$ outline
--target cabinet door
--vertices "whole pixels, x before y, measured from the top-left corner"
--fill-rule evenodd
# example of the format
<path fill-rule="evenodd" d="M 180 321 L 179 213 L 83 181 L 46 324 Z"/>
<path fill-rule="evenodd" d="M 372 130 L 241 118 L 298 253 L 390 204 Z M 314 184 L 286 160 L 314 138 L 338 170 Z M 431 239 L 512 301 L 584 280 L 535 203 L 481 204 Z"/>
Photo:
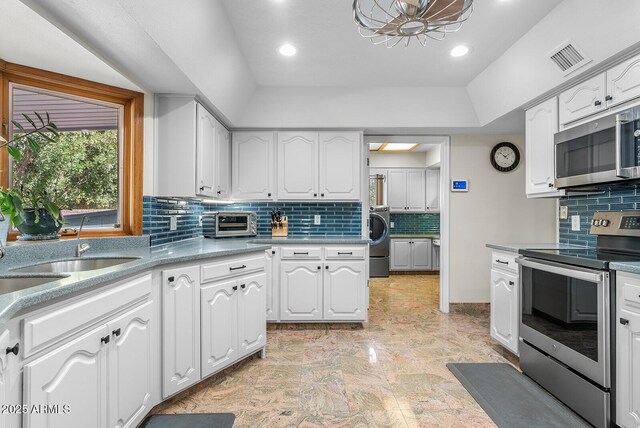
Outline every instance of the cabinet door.
<path fill-rule="evenodd" d="M 343 200 L 360 200 L 361 166 L 360 150 L 361 142 L 361 134 L 356 132 L 348 133 L 332 133 L 324 132 L 320 134 L 319 147 L 319 164 L 320 174 L 319 195 L 320 199 Z"/>
<path fill-rule="evenodd" d="M 411 268 L 414 270 L 432 270 L 432 239 L 413 239 L 411 246 Z"/>
<path fill-rule="evenodd" d="M 322 269 L 321 262 L 283 261 L 280 265 L 281 272 L 280 305 L 280 317 L 281 321 L 305 321 L 322 320 L 323 315 L 322 306 Z"/>
<path fill-rule="evenodd" d="M 640 97 L 640 56 L 636 56 L 612 68 L 607 71 L 607 106 L 612 106 Z"/>
<path fill-rule="evenodd" d="M 0 336 L 0 403 L 7 404 L 20 404 L 7 401 L 9 394 L 9 382 L 10 378 L 9 373 L 9 364 L 10 358 L 15 356 L 4 351 L 9 347 L 14 346 L 10 342 L 9 330 L 5 330 Z M 5 412 L 0 412 L 0 427 L 9 427 L 9 415 Z"/>
<path fill-rule="evenodd" d="M 406 175 L 407 177 L 407 192 L 406 190 L 407 211 L 412 212 L 425 212 L 426 209 L 425 200 L 426 195 L 425 190 L 425 172 L 424 168 L 419 170 L 408 170 Z"/>
<path fill-rule="evenodd" d="M 617 405 L 616 420 L 618 426 L 625 428 L 634 428 L 640 426 L 640 314 L 624 309 L 618 304 L 618 317 L 616 340 L 616 354 L 617 362 L 616 366 L 617 392 L 616 407 Z M 627 320 L 628 324 L 622 324 L 619 320 Z"/>
<path fill-rule="evenodd" d="M 162 286 L 163 302 L 163 394 L 165 398 L 178 392 L 200 380 L 200 265 L 162 271 L 163 282 Z"/>
<path fill-rule="evenodd" d="M 233 363 L 238 357 L 237 327 L 238 319 L 238 285 L 237 280 L 232 280 L 201 288 L 201 310 L 202 324 L 201 328 L 202 340 L 201 344 L 202 352 L 201 358 L 202 364 L 202 377 L 208 376 Z"/>
<path fill-rule="evenodd" d="M 59 412 L 47 413 L 28 412 L 24 414 L 24 428 L 83 427 L 105 427 L 107 422 L 106 353 L 105 349 L 108 345 L 103 343 L 102 339 L 111 335 L 106 325 L 102 326 L 24 366 L 23 404 L 29 407 L 45 405 L 60 405 Z M 64 412 L 63 405 L 68 405 L 69 412 Z"/>
<path fill-rule="evenodd" d="M 390 269 L 398 271 L 411 270 L 411 240 L 407 239 L 391 239 L 390 259 Z"/>
<path fill-rule="evenodd" d="M 606 74 L 602 73 L 564 92 L 559 95 L 559 114 L 560 124 L 564 125 L 595 113 L 601 111 L 606 108 Z"/>
<path fill-rule="evenodd" d="M 109 427 L 136 427 L 144 418 L 150 409 L 154 371 L 153 361 L 158 357 L 153 352 L 152 344 L 154 324 L 152 320 L 153 302 L 147 302 L 112 321 L 108 323 L 108 330 L 111 334 L 111 340 L 114 344 L 109 346 L 108 358 L 109 412 Z"/>
<path fill-rule="evenodd" d="M 434 246 L 436 245 L 432 246 L 432 270 L 436 271 L 441 269 L 440 268 L 440 246 Z"/>
<path fill-rule="evenodd" d="M 491 336 L 512 352 L 518 355 L 518 338 L 519 334 L 518 319 L 519 296 L 518 289 L 518 276 L 494 270 L 491 270 L 491 307 L 490 326 Z"/>
<path fill-rule="evenodd" d="M 556 97 L 526 111 L 526 121 L 526 192 L 527 196 L 558 196 L 564 193 L 556 190 L 554 186 L 555 176 L 555 153 L 554 134 L 558 132 L 558 111 L 557 98 Z"/>
<path fill-rule="evenodd" d="M 216 193 L 215 197 L 219 199 L 229 199 L 231 191 L 231 156 L 230 135 L 228 130 L 218 122 L 215 130 L 217 134 L 216 139 Z"/>
<path fill-rule="evenodd" d="M 440 169 L 426 169 L 426 211 L 431 211 L 438 212 L 440 209 Z"/>
<path fill-rule="evenodd" d="M 324 296 L 324 321 L 364 321 L 366 317 L 367 302 L 366 301 L 367 283 L 365 262 L 338 261 L 325 264 L 323 292 Z"/>
<path fill-rule="evenodd" d="M 279 262 L 280 264 L 279 251 L 276 247 L 265 251 L 266 257 L 266 262 L 265 269 L 267 285 L 266 290 L 266 321 L 278 321 L 279 307 L 279 274 Z"/>
<path fill-rule="evenodd" d="M 265 314 L 266 302 L 266 273 L 243 277 L 238 279 L 239 290 L 238 313 L 238 339 L 239 357 L 243 357 L 259 350 L 266 345 L 266 318 Z"/>
<path fill-rule="evenodd" d="M 408 209 L 406 196 L 407 192 L 407 177 L 406 170 L 392 170 L 388 170 L 387 191 L 387 199 L 390 211 L 391 212 L 407 212 Z"/>
<path fill-rule="evenodd" d="M 278 134 L 278 199 L 314 199 L 318 197 L 318 134 L 311 132 L 287 132 Z"/>
<path fill-rule="evenodd" d="M 274 160 L 273 156 L 274 136 L 273 132 L 239 132 L 232 135 L 232 192 L 235 199 L 261 199 L 266 200 L 273 199 L 273 166 Z"/>
<path fill-rule="evenodd" d="M 215 167 L 216 133 L 217 121 L 206 109 L 197 103 L 197 121 L 196 144 L 197 149 L 196 172 L 196 187 L 195 192 L 196 196 L 214 197 L 215 191 Z M 187 171 L 182 171 L 182 173 L 190 173 Z"/>

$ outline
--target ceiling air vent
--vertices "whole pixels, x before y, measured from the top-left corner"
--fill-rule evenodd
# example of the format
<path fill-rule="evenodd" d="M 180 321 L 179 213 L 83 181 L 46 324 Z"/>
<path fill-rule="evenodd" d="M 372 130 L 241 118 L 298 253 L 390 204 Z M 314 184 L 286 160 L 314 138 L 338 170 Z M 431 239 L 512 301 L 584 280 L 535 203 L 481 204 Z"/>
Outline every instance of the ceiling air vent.
<path fill-rule="evenodd" d="M 572 40 L 568 40 L 559 46 L 550 53 L 548 55 L 551 60 L 558 66 L 565 76 L 580 68 L 590 62 L 591 62 L 591 59 L 586 57 L 584 53 Z"/>

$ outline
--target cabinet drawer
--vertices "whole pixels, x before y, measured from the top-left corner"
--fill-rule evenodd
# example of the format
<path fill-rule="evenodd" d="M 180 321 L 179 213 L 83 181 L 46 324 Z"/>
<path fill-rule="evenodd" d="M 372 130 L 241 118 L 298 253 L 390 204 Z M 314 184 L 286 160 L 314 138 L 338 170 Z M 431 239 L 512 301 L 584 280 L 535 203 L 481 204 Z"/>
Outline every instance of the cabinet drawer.
<path fill-rule="evenodd" d="M 54 344 L 59 341 L 80 331 L 97 321 L 135 302 L 150 296 L 152 283 L 151 274 L 147 274 L 106 291 L 87 297 L 58 309 L 52 310 L 45 313 L 26 318 L 23 322 L 24 352 L 23 356 L 27 357 Z"/>
<path fill-rule="evenodd" d="M 366 247 L 325 247 L 325 259 L 364 259 L 365 257 Z"/>
<path fill-rule="evenodd" d="M 201 270 L 201 282 L 205 283 L 244 274 L 245 273 L 259 271 L 265 268 L 265 255 L 261 252 L 249 257 L 227 259 L 223 259 L 217 262 L 202 265 Z"/>
<path fill-rule="evenodd" d="M 282 247 L 281 258 L 284 259 L 304 259 L 317 260 L 321 259 L 321 247 Z"/>
<path fill-rule="evenodd" d="M 492 267 L 498 269 L 504 270 L 512 272 L 518 272 L 518 266 L 516 260 L 519 256 L 515 254 L 511 254 L 498 252 L 492 252 Z"/>

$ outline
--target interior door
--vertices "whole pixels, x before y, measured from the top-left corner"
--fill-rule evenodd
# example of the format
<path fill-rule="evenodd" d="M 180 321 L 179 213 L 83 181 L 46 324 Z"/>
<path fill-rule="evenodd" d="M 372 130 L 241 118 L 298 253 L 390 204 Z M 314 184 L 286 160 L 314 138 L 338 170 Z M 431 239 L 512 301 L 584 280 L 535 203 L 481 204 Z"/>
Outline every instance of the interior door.
<path fill-rule="evenodd" d="M 197 129 L 196 142 L 197 140 L 196 187 L 195 192 L 197 196 L 214 197 L 215 193 L 215 169 L 216 133 L 217 121 L 206 109 L 197 103 Z M 188 173 L 186 170 L 181 173 Z"/>
<path fill-rule="evenodd" d="M 238 334 L 237 330 L 238 316 L 238 283 L 236 279 L 201 288 L 201 330 L 202 340 L 201 349 L 202 377 L 208 376 L 233 363 L 238 357 Z"/>

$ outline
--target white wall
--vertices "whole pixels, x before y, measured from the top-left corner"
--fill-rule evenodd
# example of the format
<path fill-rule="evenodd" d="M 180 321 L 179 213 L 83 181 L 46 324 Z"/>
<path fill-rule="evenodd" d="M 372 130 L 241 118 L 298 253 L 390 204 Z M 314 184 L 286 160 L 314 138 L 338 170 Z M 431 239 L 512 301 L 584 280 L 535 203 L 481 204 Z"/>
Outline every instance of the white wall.
<path fill-rule="evenodd" d="M 425 165 L 428 167 L 438 164 L 441 162 L 441 154 L 442 146 L 438 145 L 431 148 L 425 153 Z"/>
<path fill-rule="evenodd" d="M 370 168 L 390 168 L 394 167 L 401 168 L 425 167 L 425 152 L 394 153 L 388 153 L 370 152 Z"/>
<path fill-rule="evenodd" d="M 524 135 L 501 136 L 451 136 L 451 179 L 469 179 L 469 193 L 450 193 L 450 221 L 451 227 L 450 250 L 450 302 L 455 303 L 490 302 L 490 250 L 484 246 L 488 243 L 531 242 L 556 242 L 556 199 L 527 199 L 525 195 Z M 512 142 L 520 148 L 521 162 L 517 169 L 509 173 L 498 172 L 490 164 L 489 158 L 493 145 L 503 141 Z"/>

